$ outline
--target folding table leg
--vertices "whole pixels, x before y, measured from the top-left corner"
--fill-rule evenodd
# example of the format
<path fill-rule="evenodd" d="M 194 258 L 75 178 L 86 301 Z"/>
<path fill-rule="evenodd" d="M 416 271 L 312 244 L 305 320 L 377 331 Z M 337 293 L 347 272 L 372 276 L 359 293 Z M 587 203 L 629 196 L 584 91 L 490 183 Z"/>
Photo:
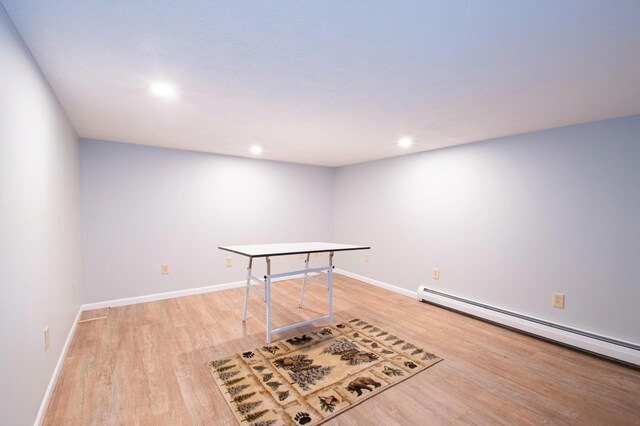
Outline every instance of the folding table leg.
<path fill-rule="evenodd" d="M 250 287 L 251 283 L 251 276 L 252 258 L 250 258 L 249 261 L 249 265 L 247 269 L 247 277 L 245 293 L 245 299 L 244 304 L 242 321 L 245 322 L 246 320 L 248 303 Z"/>
<path fill-rule="evenodd" d="M 266 343 L 269 344 L 271 343 L 271 280 L 270 261 L 269 257 L 266 257 L 267 267 L 267 274 L 265 277 L 265 290 L 266 312 Z"/>
<path fill-rule="evenodd" d="M 327 272 L 327 276 L 328 296 L 328 311 L 329 309 L 328 318 L 328 324 L 332 326 L 333 320 L 333 315 L 332 292 L 332 281 L 333 263 L 333 259 L 334 253 L 330 251 L 329 258 L 329 268 Z"/>
<path fill-rule="evenodd" d="M 304 294 L 307 278 L 307 270 L 309 269 L 310 253 L 307 253 L 306 259 L 305 262 L 305 272 L 303 277 L 302 286 L 301 292 L 299 300 L 299 307 L 303 307 L 303 302 Z"/>

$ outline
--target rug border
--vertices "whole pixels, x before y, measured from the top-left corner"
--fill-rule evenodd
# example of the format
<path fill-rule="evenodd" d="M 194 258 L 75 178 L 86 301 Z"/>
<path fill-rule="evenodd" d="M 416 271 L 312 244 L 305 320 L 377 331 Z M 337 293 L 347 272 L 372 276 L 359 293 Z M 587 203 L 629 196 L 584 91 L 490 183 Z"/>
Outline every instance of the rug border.
<path fill-rule="evenodd" d="M 416 371 L 411 375 L 403 378 L 387 385 L 386 387 L 369 392 L 364 398 L 361 398 L 352 403 L 347 407 L 322 419 L 314 425 L 320 425 L 348 411 L 352 408 L 357 406 L 375 396 L 389 389 L 414 377 L 444 360 L 445 359 L 436 354 L 438 358 L 435 362 Z M 214 371 L 209 366 L 210 363 L 219 359 L 222 359 L 239 354 L 234 353 L 229 355 L 223 356 L 206 362 L 205 365 L 214 380 L 216 387 L 219 391 L 221 396 L 225 401 L 238 425 L 242 426 L 242 422 L 240 422 L 235 414 L 234 408 L 229 400 L 224 396 L 222 387 L 218 385 L 215 379 Z M 336 324 L 350 322 L 351 320 L 337 321 Z M 281 339 L 278 339 L 277 341 L 286 339 L 286 336 Z M 323 327 L 315 327 L 319 329 Z"/>

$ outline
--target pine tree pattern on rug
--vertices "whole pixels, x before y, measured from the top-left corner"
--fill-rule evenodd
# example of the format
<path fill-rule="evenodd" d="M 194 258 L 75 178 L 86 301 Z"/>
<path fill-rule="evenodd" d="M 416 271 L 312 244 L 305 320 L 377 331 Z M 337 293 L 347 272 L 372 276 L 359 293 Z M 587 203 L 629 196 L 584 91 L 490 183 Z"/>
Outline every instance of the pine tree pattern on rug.
<path fill-rule="evenodd" d="M 352 320 L 325 327 L 207 363 L 218 387 L 241 425 L 258 426 L 299 425 L 317 425 L 341 413 L 359 403 L 441 361 L 440 357 L 367 321 L 356 318 Z"/>

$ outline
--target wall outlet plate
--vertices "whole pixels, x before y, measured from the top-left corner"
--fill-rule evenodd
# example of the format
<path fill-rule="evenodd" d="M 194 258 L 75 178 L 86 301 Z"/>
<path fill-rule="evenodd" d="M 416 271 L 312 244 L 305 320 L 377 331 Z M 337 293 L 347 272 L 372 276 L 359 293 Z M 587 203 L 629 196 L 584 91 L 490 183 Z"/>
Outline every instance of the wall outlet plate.
<path fill-rule="evenodd" d="M 169 274 L 170 272 L 170 268 L 168 263 L 164 263 L 162 264 L 161 265 L 161 274 Z"/>
<path fill-rule="evenodd" d="M 364 256 L 364 261 L 365 263 L 369 263 L 369 256 L 370 255 L 366 254 Z"/>
<path fill-rule="evenodd" d="M 231 267 L 232 265 L 232 257 L 227 257 L 225 261 L 225 266 L 227 267 Z"/>
<path fill-rule="evenodd" d="M 564 309 L 564 302 L 565 296 L 563 293 L 553 292 L 552 295 L 552 306 L 556 308 L 563 309 Z"/>
<path fill-rule="evenodd" d="M 439 280 L 440 276 L 440 272 L 439 268 L 432 268 L 432 278 L 435 280 Z"/>
<path fill-rule="evenodd" d="M 45 351 L 47 351 L 50 345 L 50 337 L 49 326 L 46 326 L 44 330 L 44 347 Z"/>

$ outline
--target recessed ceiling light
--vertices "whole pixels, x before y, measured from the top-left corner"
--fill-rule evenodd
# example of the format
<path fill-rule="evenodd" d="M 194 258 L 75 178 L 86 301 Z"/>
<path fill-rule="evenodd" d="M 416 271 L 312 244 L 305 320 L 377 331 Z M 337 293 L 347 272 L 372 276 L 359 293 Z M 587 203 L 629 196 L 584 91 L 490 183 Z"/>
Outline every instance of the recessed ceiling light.
<path fill-rule="evenodd" d="M 406 148 L 412 145 L 413 142 L 412 139 L 405 137 L 403 138 L 402 138 L 398 141 L 398 145 L 401 147 Z"/>
<path fill-rule="evenodd" d="M 250 152 L 255 155 L 257 155 L 261 153 L 262 152 L 262 148 L 261 147 L 257 145 L 254 145 L 250 147 Z"/>
<path fill-rule="evenodd" d="M 175 98 L 177 95 L 177 91 L 176 87 L 170 84 L 162 82 L 156 82 L 151 84 L 150 89 L 151 93 L 157 96 L 167 98 Z"/>

